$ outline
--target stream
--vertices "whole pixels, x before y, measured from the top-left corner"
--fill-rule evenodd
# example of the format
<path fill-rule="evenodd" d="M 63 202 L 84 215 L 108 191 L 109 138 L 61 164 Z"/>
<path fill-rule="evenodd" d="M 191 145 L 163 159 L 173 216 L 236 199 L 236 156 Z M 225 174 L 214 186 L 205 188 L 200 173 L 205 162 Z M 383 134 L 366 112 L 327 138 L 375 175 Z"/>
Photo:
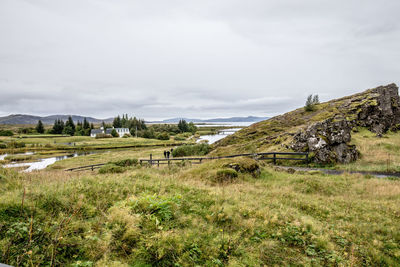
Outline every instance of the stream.
<path fill-rule="evenodd" d="M 9 164 L 4 165 L 3 167 L 9 168 L 22 167 L 29 167 L 25 169 L 21 172 L 31 172 L 31 171 L 44 169 L 48 166 L 58 161 L 83 155 L 93 154 L 96 152 L 75 152 L 75 153 L 67 155 L 51 157 L 47 158 L 39 159 L 38 161 L 30 162 L 23 162 L 21 163 L 13 162 Z M 17 154 L 14 155 L 32 155 L 35 153 L 31 152 L 25 152 L 27 153 Z M 4 155 L 0 155 L 0 160 L 4 160 L 4 158 L 9 154 L 2 154 Z"/>

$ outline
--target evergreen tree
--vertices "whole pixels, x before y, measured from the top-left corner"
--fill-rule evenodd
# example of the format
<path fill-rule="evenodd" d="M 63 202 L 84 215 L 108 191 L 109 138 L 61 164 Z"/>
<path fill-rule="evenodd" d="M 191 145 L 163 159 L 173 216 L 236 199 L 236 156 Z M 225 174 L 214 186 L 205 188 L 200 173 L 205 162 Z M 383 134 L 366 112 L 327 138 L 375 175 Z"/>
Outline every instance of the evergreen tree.
<path fill-rule="evenodd" d="M 321 103 L 319 101 L 319 97 L 317 93 L 316 96 L 315 94 L 312 101 L 314 105 L 315 103 L 315 105 Z"/>
<path fill-rule="evenodd" d="M 90 136 L 91 126 L 85 117 L 83 122 L 82 129 L 83 127 L 82 133 L 83 133 L 82 135 L 86 136 Z"/>
<path fill-rule="evenodd" d="M 64 129 L 64 122 L 62 120 L 58 119 L 56 119 L 54 123 L 53 127 L 51 131 L 54 134 L 62 134 Z"/>
<path fill-rule="evenodd" d="M 36 128 L 35 128 L 38 133 L 43 134 L 44 132 L 44 127 L 42 122 L 40 121 L 42 120 L 39 120 L 36 126 Z"/>
<path fill-rule="evenodd" d="M 65 134 L 71 135 L 71 136 L 75 134 L 75 132 L 76 128 L 71 116 L 69 116 L 67 122 L 66 121 L 65 126 L 63 132 Z"/>
<path fill-rule="evenodd" d="M 75 134 L 75 130 L 69 125 L 68 126 L 66 125 L 63 130 L 63 134 L 69 135 L 73 136 Z"/>
<path fill-rule="evenodd" d="M 128 126 L 128 121 L 129 123 L 128 119 L 128 115 L 127 114 L 123 114 L 121 121 L 121 127 L 127 128 Z"/>
<path fill-rule="evenodd" d="M 304 107 L 305 111 L 313 111 L 314 109 L 314 107 L 312 99 L 312 95 L 309 95 L 307 98 L 306 102 Z"/>
<path fill-rule="evenodd" d="M 179 130 L 183 133 L 184 132 L 188 132 L 189 130 L 189 128 L 187 122 L 185 120 L 181 119 L 178 124 L 178 126 Z"/>
<path fill-rule="evenodd" d="M 317 106 L 320 102 L 319 103 L 319 98 L 318 94 L 317 94 L 313 96 L 312 94 L 308 96 L 304 107 L 305 111 L 314 111 L 316 108 L 316 104 Z"/>
<path fill-rule="evenodd" d="M 113 126 L 116 128 L 120 128 L 122 127 L 121 123 L 121 119 L 119 115 L 118 116 L 114 118 L 113 122 Z"/>
<path fill-rule="evenodd" d="M 83 125 L 83 129 L 90 129 L 90 125 L 86 118 L 84 118 Z"/>

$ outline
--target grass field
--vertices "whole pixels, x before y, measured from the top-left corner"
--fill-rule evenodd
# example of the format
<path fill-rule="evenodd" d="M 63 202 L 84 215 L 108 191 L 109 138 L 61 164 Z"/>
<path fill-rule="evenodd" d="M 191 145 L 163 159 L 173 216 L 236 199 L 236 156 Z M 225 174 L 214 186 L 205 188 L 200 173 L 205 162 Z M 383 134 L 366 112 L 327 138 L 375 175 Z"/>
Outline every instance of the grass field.
<path fill-rule="evenodd" d="M 383 137 L 378 137 L 373 133 L 364 128 L 359 128 L 358 132 L 352 133 L 352 139 L 351 143 L 355 144 L 360 153 L 360 157 L 357 161 L 347 164 L 341 164 L 334 167 L 340 169 L 358 171 L 371 171 L 394 172 L 400 172 L 400 132 L 389 132 L 383 135 Z"/>
<path fill-rule="evenodd" d="M 53 143 L 74 143 L 78 147 L 116 147 L 132 144 L 138 144 L 138 148 L 101 150 L 94 154 L 59 161 L 44 170 L 24 174 L 16 170 L 0 168 L 0 262 L 13 265 L 106 266 L 333 266 L 400 266 L 400 180 L 378 179 L 360 175 L 329 176 L 316 172 L 297 172 L 293 174 L 277 171 L 265 163 L 243 158 L 209 161 L 197 166 L 185 163 L 157 168 L 141 166 L 104 168 L 105 175 L 97 171 L 65 172 L 66 168 L 137 158 L 161 158 L 172 142 L 137 138 L 96 139 L 85 137 L 35 138 L 21 139 L 29 145 L 38 144 L 35 155 L 9 156 L 20 161 L 58 155 L 69 151 L 54 148 Z M 351 136 L 361 153 L 361 159 L 351 164 L 334 166 L 341 169 L 385 171 L 388 166 L 394 171 L 399 171 L 400 133 L 389 133 L 381 138 L 363 128 Z M 148 147 L 142 145 L 162 145 Z"/>
<path fill-rule="evenodd" d="M 136 138 L 111 138 L 99 139 L 83 136 L 62 137 L 54 138 L 44 137 L 39 138 L 37 137 L 32 138 L 26 137 L 27 138 L 9 137 L 0 137 L 0 142 L 7 143 L 13 142 L 20 143 L 25 143 L 24 147 L 16 148 L 10 148 L 0 149 L 0 154 L 8 153 L 11 154 L 22 153 L 26 151 L 32 151 L 36 153 L 33 158 L 48 157 L 55 155 L 66 154 L 71 153 L 71 151 L 77 151 L 81 150 L 85 151 L 102 150 L 108 150 L 122 148 L 128 148 L 132 149 L 137 148 L 141 148 L 162 147 L 166 148 L 194 142 L 193 140 L 184 140 L 176 141 L 172 139 L 166 141 L 154 139 Z"/>
<path fill-rule="evenodd" d="M 360 175 L 327 176 L 317 173 L 294 173 L 278 172 L 265 165 L 259 174 L 249 167 L 258 164 L 248 159 L 233 159 L 209 162 L 194 166 L 163 168 L 128 167 L 123 174 L 109 174 L 73 173 L 53 170 L 42 171 L 29 174 L 19 174 L 11 170 L 0 169 L 0 262 L 11 264 L 37 265 L 106 266 L 250 266 L 272 265 L 354 266 L 395 266 L 400 264 L 400 180 L 368 179 Z M 227 180 L 225 165 L 234 163 L 242 167 L 243 171 Z"/>

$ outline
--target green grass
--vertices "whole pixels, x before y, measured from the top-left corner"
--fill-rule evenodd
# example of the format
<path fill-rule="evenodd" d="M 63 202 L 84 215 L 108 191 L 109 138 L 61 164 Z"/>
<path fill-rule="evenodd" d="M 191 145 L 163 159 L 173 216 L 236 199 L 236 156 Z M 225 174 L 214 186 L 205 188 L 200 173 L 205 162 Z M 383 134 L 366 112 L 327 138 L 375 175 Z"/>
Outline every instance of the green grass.
<path fill-rule="evenodd" d="M 153 158 L 164 158 L 163 151 L 171 147 L 156 147 L 152 148 L 138 147 L 139 148 L 124 149 L 120 149 L 100 151 L 98 153 L 66 159 L 55 163 L 46 168 L 50 170 L 59 169 L 64 169 L 82 166 L 87 165 L 104 163 L 127 159 L 149 159 L 151 153 L 153 156 Z"/>
<path fill-rule="evenodd" d="M 358 128 L 358 132 L 352 133 L 352 144 L 355 144 L 361 155 L 360 159 L 354 162 L 347 164 L 341 164 L 334 167 L 334 168 L 339 169 L 358 171 L 370 171 L 393 172 L 400 172 L 400 132 L 388 132 L 382 137 L 376 137 L 376 134 L 371 132 L 364 128 Z"/>
<path fill-rule="evenodd" d="M 358 175 L 327 176 L 320 174 L 308 174 L 277 172 L 267 166 L 261 167 L 261 172 L 256 178 L 245 170 L 245 166 L 252 166 L 252 162 L 238 159 L 230 159 L 207 162 L 197 166 L 154 168 L 131 168 L 120 174 L 98 174 L 49 171 L 27 174 L 19 174 L 11 170 L 0 169 L 0 262 L 14 265 L 18 263 L 26 265 L 117 266 L 283 266 L 395 266 L 400 264 L 400 181 L 369 178 Z M 243 170 L 236 173 L 237 177 L 226 183 L 215 183 L 212 178 L 237 163 Z"/>
<path fill-rule="evenodd" d="M 27 146 L 19 149 L 13 149 L 13 152 L 30 151 L 59 150 L 89 150 L 112 149 L 118 148 L 141 147 L 157 146 L 174 145 L 178 145 L 186 143 L 191 143 L 191 141 L 181 140 L 182 141 L 149 139 L 143 138 L 117 138 L 97 139 L 86 136 L 73 136 L 67 137 L 51 138 L 44 136 L 42 138 L 36 137 L 32 138 L 26 137 L 28 138 L 8 137 L 0 137 L 0 141 L 5 143 L 16 142 L 22 142 Z M 10 149 L 0 149 L 0 152 L 5 152 L 10 151 Z"/>

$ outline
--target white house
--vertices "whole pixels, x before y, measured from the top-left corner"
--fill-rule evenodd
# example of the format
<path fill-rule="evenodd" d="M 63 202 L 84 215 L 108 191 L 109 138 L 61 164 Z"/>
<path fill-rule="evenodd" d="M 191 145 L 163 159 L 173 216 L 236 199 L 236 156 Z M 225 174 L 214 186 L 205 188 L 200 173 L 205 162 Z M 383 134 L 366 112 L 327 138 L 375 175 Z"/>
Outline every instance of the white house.
<path fill-rule="evenodd" d="M 126 134 L 130 134 L 130 132 L 128 128 L 115 128 L 115 129 L 119 135 L 119 137 L 122 137 Z"/>
<path fill-rule="evenodd" d="M 119 137 L 123 137 L 126 134 L 130 134 L 130 132 L 128 128 L 113 128 L 109 128 L 104 131 L 103 127 L 99 128 L 101 129 L 95 129 L 91 130 L 91 137 L 95 137 L 99 134 L 111 134 L 111 132 L 115 129 L 119 136 Z"/>

